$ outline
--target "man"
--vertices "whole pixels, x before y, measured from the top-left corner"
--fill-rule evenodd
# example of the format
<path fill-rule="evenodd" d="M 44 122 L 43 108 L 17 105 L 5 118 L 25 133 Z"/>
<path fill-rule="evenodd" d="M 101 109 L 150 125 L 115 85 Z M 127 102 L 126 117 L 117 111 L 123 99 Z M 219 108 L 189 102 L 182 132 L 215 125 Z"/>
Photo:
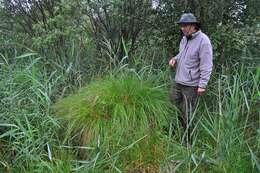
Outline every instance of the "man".
<path fill-rule="evenodd" d="M 178 23 L 183 34 L 184 35 L 180 43 L 179 52 L 176 56 L 169 61 L 169 65 L 176 68 L 175 82 L 172 87 L 170 95 L 172 103 L 176 106 L 181 110 L 181 114 L 179 117 L 182 126 L 185 130 L 185 140 L 188 144 L 192 144 L 192 127 L 193 113 L 196 103 L 198 96 L 206 92 L 206 87 L 211 75 L 213 63 L 212 46 L 210 41 L 208 37 L 201 31 L 199 27 L 199 23 L 196 18 L 192 13 L 184 13 L 181 17 Z"/>

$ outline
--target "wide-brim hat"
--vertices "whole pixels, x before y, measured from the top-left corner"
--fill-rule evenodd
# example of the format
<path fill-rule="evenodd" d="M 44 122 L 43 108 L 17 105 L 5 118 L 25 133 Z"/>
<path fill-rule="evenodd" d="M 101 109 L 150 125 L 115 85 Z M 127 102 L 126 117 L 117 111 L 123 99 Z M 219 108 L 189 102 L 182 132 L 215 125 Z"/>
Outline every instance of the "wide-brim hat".
<path fill-rule="evenodd" d="M 196 16 L 195 18 L 194 14 L 190 13 L 186 13 L 182 14 L 182 15 L 179 20 L 180 21 L 175 22 L 178 24 L 199 24 L 199 21 L 198 23 Z"/>

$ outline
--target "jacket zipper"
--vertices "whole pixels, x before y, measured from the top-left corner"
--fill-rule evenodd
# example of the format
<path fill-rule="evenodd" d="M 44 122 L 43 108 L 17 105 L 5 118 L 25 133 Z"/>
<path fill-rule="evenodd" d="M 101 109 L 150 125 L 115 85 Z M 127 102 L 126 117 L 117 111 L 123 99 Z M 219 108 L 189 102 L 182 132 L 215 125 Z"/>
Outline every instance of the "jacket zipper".
<path fill-rule="evenodd" d="M 186 52 L 185 50 L 184 58 L 186 55 L 188 47 L 186 50 L 186 48 L 188 44 L 189 40 L 188 39 L 185 46 Z"/>
<path fill-rule="evenodd" d="M 180 64 L 182 64 L 182 61 L 183 57 L 185 57 L 188 49 L 187 45 L 188 45 L 189 40 L 188 39 L 185 45 L 184 49 L 185 53 L 184 51 L 184 56 L 183 56 L 180 57 Z M 179 72 L 179 67 L 178 70 Z"/>
<path fill-rule="evenodd" d="M 185 58 L 188 48 L 187 46 L 187 50 L 185 45 L 185 50 L 186 48 L 184 56 Z M 187 43 L 188 45 L 188 42 Z"/>

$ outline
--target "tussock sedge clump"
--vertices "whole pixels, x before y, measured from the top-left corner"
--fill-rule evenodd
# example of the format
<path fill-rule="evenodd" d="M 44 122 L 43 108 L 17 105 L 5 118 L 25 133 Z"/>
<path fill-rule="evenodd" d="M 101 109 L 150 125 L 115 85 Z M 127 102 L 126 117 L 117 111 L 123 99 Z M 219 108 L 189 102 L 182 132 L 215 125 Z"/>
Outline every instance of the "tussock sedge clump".
<path fill-rule="evenodd" d="M 163 140 L 160 140 L 160 131 L 167 122 L 167 117 L 169 114 L 169 104 L 165 88 L 155 87 L 150 80 L 139 80 L 138 76 L 130 74 L 123 74 L 115 76 L 111 75 L 99 80 L 92 82 L 85 87 L 81 89 L 75 94 L 60 100 L 54 105 L 54 111 L 57 116 L 63 119 L 67 126 L 67 135 L 72 136 L 79 133 L 79 145 L 84 146 L 97 146 L 106 148 L 107 152 L 112 155 L 116 153 L 117 157 L 122 158 L 127 165 L 122 165 L 122 168 L 131 170 L 133 167 L 144 170 L 148 169 L 152 172 L 159 168 L 159 162 L 165 154 Z"/>

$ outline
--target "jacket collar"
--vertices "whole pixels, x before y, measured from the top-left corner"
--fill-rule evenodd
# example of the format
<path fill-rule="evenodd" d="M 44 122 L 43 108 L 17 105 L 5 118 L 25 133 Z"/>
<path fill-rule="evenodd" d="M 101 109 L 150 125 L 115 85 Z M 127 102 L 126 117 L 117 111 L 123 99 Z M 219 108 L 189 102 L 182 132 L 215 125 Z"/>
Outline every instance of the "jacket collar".
<path fill-rule="evenodd" d="M 201 30 L 198 30 L 198 31 L 192 34 L 192 40 L 194 38 L 201 33 Z"/>
<path fill-rule="evenodd" d="M 185 38 L 188 40 L 192 40 L 193 39 L 201 33 L 201 30 L 198 30 L 198 31 L 194 33 L 187 37 Z"/>

